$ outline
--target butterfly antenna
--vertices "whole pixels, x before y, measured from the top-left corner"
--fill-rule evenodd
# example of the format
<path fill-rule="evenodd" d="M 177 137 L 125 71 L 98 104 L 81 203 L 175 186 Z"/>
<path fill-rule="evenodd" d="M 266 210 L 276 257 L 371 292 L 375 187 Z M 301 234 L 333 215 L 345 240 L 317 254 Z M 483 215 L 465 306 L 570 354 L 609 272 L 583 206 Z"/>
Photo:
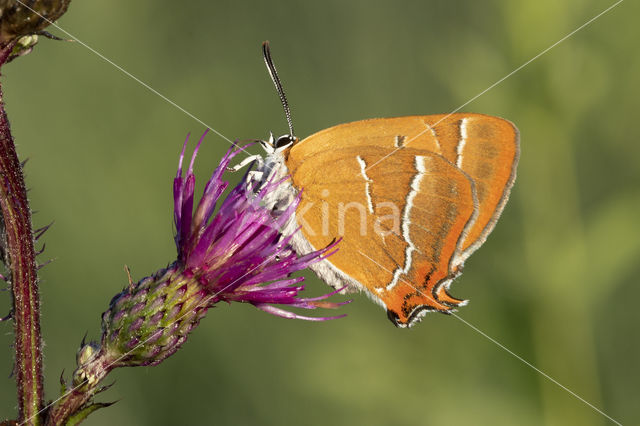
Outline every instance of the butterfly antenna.
<path fill-rule="evenodd" d="M 281 101 L 283 107 L 288 125 L 290 134 L 292 137 L 295 135 L 292 122 L 290 109 L 286 98 L 285 93 L 279 78 L 274 64 L 271 55 L 270 51 L 269 42 L 265 41 L 262 45 L 263 55 L 264 60 L 268 70 L 270 76 L 275 86 Z"/>

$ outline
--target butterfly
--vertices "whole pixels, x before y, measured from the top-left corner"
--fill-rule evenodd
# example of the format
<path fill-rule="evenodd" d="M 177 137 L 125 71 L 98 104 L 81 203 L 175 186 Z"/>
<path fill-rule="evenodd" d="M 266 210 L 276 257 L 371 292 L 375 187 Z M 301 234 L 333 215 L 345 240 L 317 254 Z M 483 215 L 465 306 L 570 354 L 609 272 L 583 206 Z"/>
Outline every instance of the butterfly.
<path fill-rule="evenodd" d="M 428 311 L 450 313 L 467 302 L 450 295 L 450 283 L 461 274 L 465 260 L 481 246 L 493 229 L 507 201 L 515 179 L 519 153 L 519 132 L 512 123 L 501 118 L 481 114 L 463 113 L 371 119 L 342 124 L 320 131 L 302 140 L 295 137 L 288 103 L 271 57 L 269 46 L 266 41 L 263 45 L 264 59 L 285 110 L 290 133 L 261 142 L 268 155 L 248 157 L 247 161 L 258 159 L 257 173 L 269 180 L 291 177 L 273 195 L 270 206 L 275 211 L 289 205 L 297 195 L 301 197 L 289 230 L 295 232 L 290 245 L 301 255 L 323 248 L 340 238 L 339 251 L 310 267 L 321 279 L 336 289 L 343 288 L 348 292 L 362 291 L 386 310 L 390 320 L 398 327 L 411 327 Z"/>

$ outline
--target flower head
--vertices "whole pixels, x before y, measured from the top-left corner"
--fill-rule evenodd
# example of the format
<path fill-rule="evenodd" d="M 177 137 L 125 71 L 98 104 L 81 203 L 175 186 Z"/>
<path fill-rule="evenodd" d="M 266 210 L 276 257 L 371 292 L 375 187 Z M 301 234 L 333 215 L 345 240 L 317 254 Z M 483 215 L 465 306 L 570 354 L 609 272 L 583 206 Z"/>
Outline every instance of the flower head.
<path fill-rule="evenodd" d="M 195 180 L 193 165 L 205 133 L 194 151 L 188 168 L 183 177 L 183 161 L 188 138 L 181 153 L 178 170 L 173 186 L 174 198 L 174 218 L 176 230 L 175 240 L 178 252 L 178 261 L 186 275 L 192 275 L 210 295 L 214 303 L 220 300 L 246 302 L 268 312 L 285 317 L 312 320 L 323 320 L 335 318 L 310 318 L 281 310 L 271 305 L 276 304 L 309 309 L 318 307 L 335 308 L 341 304 L 321 302 L 333 293 L 316 298 L 299 298 L 298 293 L 305 288 L 300 283 L 304 277 L 290 278 L 291 273 L 304 269 L 334 252 L 336 243 L 304 256 L 298 256 L 288 244 L 293 235 L 284 235 L 282 231 L 300 201 L 299 195 L 285 211 L 275 217 L 264 206 L 263 199 L 283 182 L 270 182 L 261 187 L 259 182 L 246 176 L 226 197 L 215 215 L 216 205 L 229 183 L 222 180 L 222 176 L 232 158 L 245 148 L 229 149 L 205 186 L 203 195 L 194 211 L 194 194 Z"/>
<path fill-rule="evenodd" d="M 249 303 L 264 311 L 282 317 L 320 321 L 342 317 L 311 317 L 300 315 L 273 305 L 283 305 L 290 308 L 336 308 L 342 304 L 324 300 L 336 292 L 314 298 L 303 298 L 298 295 L 304 289 L 302 277 L 291 277 L 292 273 L 299 271 L 333 253 L 336 249 L 334 243 L 324 249 L 300 256 L 293 251 L 289 243 L 292 237 L 281 230 L 293 214 L 300 199 L 299 195 L 287 208 L 276 215 L 264 206 L 263 199 L 284 182 L 261 182 L 248 172 L 244 179 L 219 203 L 228 184 L 222 177 L 230 162 L 242 149 L 229 149 L 205 186 L 203 194 L 194 209 L 195 179 L 193 165 L 204 134 L 195 149 L 186 172 L 182 168 L 188 137 L 180 156 L 178 171 L 173 183 L 175 234 L 178 257 L 175 262 L 136 283 L 132 282 L 111 300 L 109 308 L 102 316 L 103 333 L 100 345 L 93 343 L 83 344 L 78 359 L 78 368 L 74 373 L 74 384 L 94 386 L 114 367 L 158 364 L 179 349 L 193 329 L 215 303 L 220 301 Z"/>

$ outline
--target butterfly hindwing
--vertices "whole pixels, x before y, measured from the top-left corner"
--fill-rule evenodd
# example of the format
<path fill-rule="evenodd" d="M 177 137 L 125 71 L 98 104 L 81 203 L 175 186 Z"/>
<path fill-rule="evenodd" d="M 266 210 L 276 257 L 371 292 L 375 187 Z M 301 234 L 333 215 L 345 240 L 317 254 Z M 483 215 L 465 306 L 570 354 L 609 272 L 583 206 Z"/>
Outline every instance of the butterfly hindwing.
<path fill-rule="evenodd" d="M 367 171 L 367 166 L 384 158 L 391 150 L 375 146 L 339 148 L 315 154 L 290 170 L 294 186 L 303 188 L 302 199 L 297 211 L 297 217 L 303 236 L 316 248 L 323 247 L 336 238 L 342 238 L 339 251 L 325 261 L 357 281 L 376 299 L 385 305 L 391 318 L 397 325 L 406 326 L 424 309 L 446 311 L 461 301 L 451 298 L 438 300 L 438 286 L 453 275 L 450 267 L 451 259 L 460 252 L 461 238 L 473 223 L 477 207 L 472 180 L 458 168 L 440 155 L 428 151 L 410 148 L 404 149 L 385 159 L 384 167 L 373 167 Z"/>

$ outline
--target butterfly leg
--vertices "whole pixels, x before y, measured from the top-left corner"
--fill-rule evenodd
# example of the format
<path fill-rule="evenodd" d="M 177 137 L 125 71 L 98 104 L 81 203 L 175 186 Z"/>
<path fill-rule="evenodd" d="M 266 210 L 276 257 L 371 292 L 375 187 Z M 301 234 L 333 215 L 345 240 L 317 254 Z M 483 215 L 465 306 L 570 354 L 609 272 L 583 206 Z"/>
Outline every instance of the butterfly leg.
<path fill-rule="evenodd" d="M 232 167 L 227 167 L 226 170 L 232 172 L 236 172 L 241 169 L 245 167 L 248 164 L 254 161 L 258 161 L 258 168 L 261 168 L 261 156 L 256 154 L 257 155 L 252 155 L 247 157 L 244 159 L 238 164 Z"/>

